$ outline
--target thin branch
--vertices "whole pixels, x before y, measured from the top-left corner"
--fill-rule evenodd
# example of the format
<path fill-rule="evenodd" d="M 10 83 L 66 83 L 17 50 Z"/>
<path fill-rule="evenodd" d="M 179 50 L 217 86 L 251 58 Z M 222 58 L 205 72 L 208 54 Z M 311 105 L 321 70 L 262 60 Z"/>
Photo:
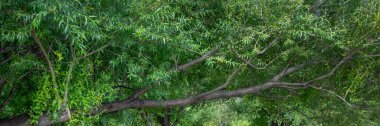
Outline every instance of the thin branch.
<path fill-rule="evenodd" d="M 350 59 L 351 59 L 354 53 L 352 53 L 342 59 L 330 72 L 326 74 L 314 79 L 307 82 L 305 83 L 308 84 L 318 81 L 319 80 L 320 80 L 324 79 L 333 75 L 336 71 L 342 64 L 346 62 Z"/>
<path fill-rule="evenodd" d="M 125 86 L 126 84 L 126 83 L 128 76 L 128 72 L 127 70 L 126 75 L 122 81 L 122 84 L 121 82 L 122 85 L 119 85 L 127 89 L 136 90 L 136 89 L 129 87 Z M 119 101 L 123 92 L 124 91 L 120 88 L 118 92 L 118 95 L 117 100 Z M 112 87 L 115 88 L 115 87 L 116 86 Z"/>
<path fill-rule="evenodd" d="M 315 89 L 322 90 L 330 93 L 336 96 L 349 106 L 353 108 L 357 108 L 357 107 L 353 105 L 348 102 L 342 97 L 334 92 L 326 89 L 320 88 L 313 86 L 309 86 Z"/>
<path fill-rule="evenodd" d="M 9 104 L 10 101 L 13 97 L 15 93 L 16 88 L 13 88 L 9 93 L 7 98 L 0 104 L 0 113 L 4 107 L 8 104 Z"/>
<path fill-rule="evenodd" d="M 185 109 L 185 107 L 183 106 L 181 106 L 178 111 L 176 120 L 175 121 L 173 124 L 173 126 L 177 126 L 179 122 L 180 118 L 180 117 L 183 113 Z"/>
<path fill-rule="evenodd" d="M 111 87 L 114 88 L 123 88 L 133 90 L 138 90 L 134 88 L 133 88 L 123 85 L 118 85 L 116 86 Z"/>
<path fill-rule="evenodd" d="M 238 69 L 237 69 L 229 76 L 224 84 L 219 86 L 220 87 L 214 88 L 214 89 L 204 93 L 202 93 L 198 95 L 194 98 L 194 102 L 195 102 L 200 99 L 208 95 L 217 91 L 219 91 L 223 89 L 227 88 L 227 87 L 230 83 L 233 78 L 242 70 L 243 66 L 244 66 L 246 65 L 241 65 L 241 67 L 240 65 Z"/>
<path fill-rule="evenodd" d="M 174 72 L 184 70 L 205 60 L 209 57 L 214 54 L 221 48 L 220 45 L 217 45 L 217 46 L 203 55 L 199 58 L 193 60 L 187 63 L 171 69 L 170 68 L 169 72 Z M 129 100 L 133 100 L 137 99 L 142 95 L 147 92 L 149 87 L 144 87 L 146 88 L 142 88 L 135 91 L 132 95 L 127 98 Z M 157 83 L 153 83 L 151 87 L 154 87 L 156 84 Z"/>
<path fill-rule="evenodd" d="M 275 76 L 271 81 L 273 83 L 269 83 L 271 84 L 275 87 L 283 88 L 288 89 L 302 89 L 310 87 L 311 85 L 312 84 L 317 81 L 320 80 L 324 79 L 333 75 L 339 67 L 353 56 L 353 53 L 343 58 L 329 73 L 323 75 L 309 81 L 301 83 L 294 83 L 280 82 L 276 82 L 280 79 L 277 78 L 282 78 L 283 75 L 281 74 L 287 73 L 286 71 L 290 69 L 285 69 L 284 71 L 286 72 L 283 72 Z"/>
<path fill-rule="evenodd" d="M 77 61 L 76 62 L 76 57 L 74 47 L 73 49 L 72 45 L 70 45 L 71 55 L 72 59 L 73 59 L 69 66 L 69 70 L 66 78 L 65 90 L 64 92 L 63 105 L 62 103 L 63 108 L 68 107 L 66 106 L 68 99 L 68 89 L 71 77 L 71 75 Z"/>
<path fill-rule="evenodd" d="M 108 44 L 104 45 L 97 49 L 91 52 L 86 54 L 87 55 L 84 55 L 79 58 L 78 57 L 78 61 L 83 59 L 96 53 L 111 45 L 109 42 Z"/>
<path fill-rule="evenodd" d="M 214 54 L 221 48 L 220 45 L 218 45 L 211 50 L 206 53 L 199 58 L 197 59 L 195 59 L 185 64 L 180 65 L 177 67 L 171 70 L 172 71 L 181 71 L 186 69 L 201 62 L 205 60 L 209 57 Z"/>
<path fill-rule="evenodd" d="M 147 113 L 143 111 L 142 113 L 141 111 L 141 116 L 143 119 L 144 121 L 145 119 L 146 126 L 153 126 L 153 125 L 149 118 Z"/>
<path fill-rule="evenodd" d="M 316 13 L 316 11 L 327 1 L 325 0 L 317 0 L 310 9 L 309 11 L 314 12 L 312 13 Z"/>
<path fill-rule="evenodd" d="M 45 50 L 36 34 L 34 28 L 32 28 L 31 35 L 35 42 L 38 46 L 41 51 L 47 62 L 48 66 L 52 79 L 52 80 L 54 91 L 56 98 L 56 99 L 59 104 L 60 100 L 60 97 L 58 93 L 58 87 L 56 82 L 56 78 L 52 63 L 51 62 Z"/>
<path fill-rule="evenodd" d="M 256 54 L 258 55 L 262 55 L 263 54 L 270 48 L 275 44 L 277 43 L 279 39 L 277 38 L 276 38 L 271 42 L 261 51 Z"/>
<path fill-rule="evenodd" d="M 275 61 L 281 57 L 281 55 L 282 55 L 289 51 L 291 49 L 287 50 L 281 53 L 280 55 L 276 56 L 277 57 L 273 59 L 268 63 L 264 66 L 262 67 L 256 66 L 251 63 L 250 64 L 250 60 L 245 59 L 235 50 L 231 50 L 234 51 L 236 55 L 237 55 L 239 59 L 244 60 L 242 61 L 247 62 L 247 64 L 253 68 L 258 69 L 266 69 L 266 67 L 267 67 L 273 63 L 275 62 L 273 61 Z"/>
<path fill-rule="evenodd" d="M 281 72 L 273 77 L 269 82 L 276 82 L 278 81 L 283 77 L 296 71 L 304 67 L 306 64 L 304 63 L 305 64 L 300 64 L 289 68 L 287 67 Z"/>
<path fill-rule="evenodd" d="M 139 97 L 146 93 L 148 90 L 148 88 L 143 88 L 136 90 L 133 94 L 128 97 L 128 98 L 126 99 L 131 101 L 139 99 Z"/>

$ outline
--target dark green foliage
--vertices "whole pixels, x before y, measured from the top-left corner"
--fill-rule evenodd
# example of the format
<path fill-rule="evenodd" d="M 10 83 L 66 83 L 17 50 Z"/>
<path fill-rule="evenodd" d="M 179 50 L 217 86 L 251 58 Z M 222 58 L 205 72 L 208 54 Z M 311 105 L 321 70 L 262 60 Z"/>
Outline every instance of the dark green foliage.
<path fill-rule="evenodd" d="M 141 113 L 146 113 L 153 123 L 160 123 L 157 118 L 166 115 L 162 108 L 149 109 L 121 110 L 114 113 L 89 116 L 89 112 L 103 104 L 125 99 L 134 92 L 130 89 L 114 88 L 122 84 L 133 89 L 152 87 L 141 99 L 165 100 L 182 98 L 209 91 L 224 83 L 232 72 L 247 60 L 251 60 L 224 90 L 233 90 L 262 84 L 267 81 L 287 67 L 312 61 L 318 62 L 281 79 L 282 82 L 305 82 L 328 73 L 344 57 L 354 53 L 352 59 L 338 68 L 331 77 L 315 82 L 315 87 L 294 90 L 281 88 L 272 88 L 253 95 L 225 100 L 209 101 L 196 105 L 184 107 L 183 114 L 178 115 L 179 107 L 173 107 L 170 115 L 171 123 L 178 119 L 180 125 L 282 125 L 379 125 L 380 119 L 379 112 L 380 100 L 379 84 L 380 64 L 380 2 L 376 0 L 214 0 L 203 1 L 179 0 L 66 0 L 62 1 L 50 0 L 1 0 L 0 8 L 0 79 L 7 82 L 1 83 L 0 104 L 6 103 L 1 109 L 0 118 L 5 118 L 26 113 L 33 119 L 30 123 L 35 124 L 44 112 L 52 113 L 53 120 L 58 118 L 57 111 L 61 110 L 66 88 L 68 92 L 67 108 L 74 110 L 70 121 L 61 125 L 145 125 L 147 120 L 141 117 Z M 169 70 L 197 58 L 219 45 L 220 50 L 202 62 L 183 71 L 175 72 Z M 48 65 L 42 52 L 31 35 L 31 30 L 35 31 L 52 64 L 58 87 L 54 89 L 52 76 L 49 72 Z M 315 6 L 317 1 L 323 1 L 322 6 Z M 61 99 L 56 100 L 56 91 Z"/>

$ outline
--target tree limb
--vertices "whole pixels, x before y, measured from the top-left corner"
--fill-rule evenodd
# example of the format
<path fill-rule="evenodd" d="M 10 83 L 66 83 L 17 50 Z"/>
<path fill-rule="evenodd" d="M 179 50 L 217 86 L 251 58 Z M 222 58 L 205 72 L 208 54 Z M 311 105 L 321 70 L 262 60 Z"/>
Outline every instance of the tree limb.
<path fill-rule="evenodd" d="M 60 97 L 58 93 L 58 87 L 56 82 L 56 78 L 52 63 L 51 62 L 45 50 L 36 34 L 34 28 L 32 28 L 31 35 L 35 42 L 36 43 L 43 54 L 43 57 L 44 55 L 46 61 L 47 61 L 48 66 L 52 79 L 52 80 L 54 91 L 56 98 L 56 99 L 59 104 L 60 100 Z"/>
<path fill-rule="evenodd" d="M 130 100 L 133 98 L 129 98 L 125 100 L 102 104 L 101 106 L 91 112 L 91 115 L 96 114 L 103 113 L 107 113 L 117 111 L 122 109 L 143 108 L 169 108 L 177 106 L 184 106 L 197 103 L 206 100 L 221 99 L 235 97 L 239 97 L 250 94 L 259 94 L 263 90 L 269 89 L 275 87 L 278 82 L 273 82 L 273 80 L 278 80 L 282 77 L 287 75 L 303 67 L 305 65 L 303 64 L 288 68 L 284 70 L 273 78 L 263 84 L 229 91 L 223 90 L 219 90 L 226 87 L 233 77 L 237 75 L 240 70 L 242 66 L 233 72 L 224 84 L 210 91 L 193 96 L 178 99 L 164 100 L 144 100 L 138 99 Z M 0 125 L 20 124 L 28 121 L 28 118 L 25 118 L 25 115 L 23 115 L 10 119 L 0 120 Z M 48 114 L 43 114 L 45 115 L 39 119 L 39 125 L 49 125 L 54 124 L 50 120 Z M 54 122 L 55 123 L 65 122 L 69 120 L 67 113 L 60 113 L 58 120 Z M 135 96 L 139 97 L 141 94 L 145 93 L 147 89 L 143 88 L 138 91 L 129 97 L 137 98 Z M 13 121 L 18 120 L 18 123 Z"/>

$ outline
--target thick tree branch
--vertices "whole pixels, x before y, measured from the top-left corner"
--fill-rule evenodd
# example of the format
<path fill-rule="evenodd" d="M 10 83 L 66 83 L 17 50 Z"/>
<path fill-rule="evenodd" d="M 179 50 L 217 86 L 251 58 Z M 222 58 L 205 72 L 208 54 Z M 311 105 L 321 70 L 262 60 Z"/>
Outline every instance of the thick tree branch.
<path fill-rule="evenodd" d="M 207 100 L 229 98 L 234 97 L 238 97 L 250 94 L 259 94 L 263 90 L 275 87 L 277 82 L 269 81 L 263 84 L 229 91 L 223 90 L 219 90 L 226 87 L 230 82 L 233 77 L 235 77 L 242 68 L 241 66 L 231 74 L 224 84 L 208 92 L 199 94 L 194 96 L 187 97 L 179 99 L 165 100 L 142 100 L 137 98 L 145 93 L 147 89 L 145 88 L 141 89 L 137 91 L 127 99 L 122 101 L 117 101 L 110 103 L 106 103 L 102 105 L 99 108 L 92 110 L 91 115 L 95 114 L 112 112 L 117 111 L 122 109 L 141 108 L 169 108 L 177 106 L 184 106 L 197 103 L 201 101 Z M 4 120 L 0 120 L 0 125 L 7 124 L 7 125 L 25 123 L 23 124 L 28 124 L 28 118 L 25 118 L 25 114 L 12 119 Z M 284 70 L 279 74 L 273 77 L 277 79 L 269 79 L 272 80 L 277 80 L 284 76 L 289 74 L 303 67 L 305 65 L 303 64 L 288 68 Z M 39 121 L 39 125 L 50 125 L 54 123 L 50 121 L 48 114 L 44 114 Z M 64 122 L 69 120 L 69 111 L 65 111 L 64 113 L 61 113 L 57 121 L 53 122 L 55 123 Z M 12 122 L 16 120 L 20 122 Z"/>

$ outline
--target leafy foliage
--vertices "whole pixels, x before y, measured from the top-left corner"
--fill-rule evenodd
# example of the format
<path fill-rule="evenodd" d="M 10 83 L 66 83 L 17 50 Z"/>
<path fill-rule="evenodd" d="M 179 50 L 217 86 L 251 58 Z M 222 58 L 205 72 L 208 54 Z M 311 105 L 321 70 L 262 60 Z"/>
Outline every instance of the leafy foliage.
<path fill-rule="evenodd" d="M 375 0 L 240 0 L 214 0 L 202 1 L 180 0 L 176 1 L 168 0 L 153 1 L 149 0 L 68 0 L 64 1 L 44 0 L 2 0 L 0 4 L 0 78 L 1 90 L 0 97 L 2 106 L 0 117 L 5 118 L 27 113 L 31 118 L 31 123 L 36 124 L 43 113 L 50 113 L 51 120 L 57 120 L 65 102 L 64 96 L 67 92 L 67 108 L 74 110 L 67 125 L 142 125 L 146 122 L 161 123 L 158 118 L 168 113 L 159 108 L 144 108 L 140 110 L 121 110 L 115 113 L 90 116 L 91 111 L 105 103 L 110 103 L 128 98 L 135 90 L 114 87 L 122 85 L 132 89 L 151 87 L 148 92 L 142 95 L 141 99 L 165 100 L 183 98 L 211 90 L 224 83 L 234 69 L 244 66 L 239 73 L 225 90 L 234 90 L 259 85 L 267 81 L 287 67 L 312 61 L 317 61 L 316 65 L 309 65 L 304 69 L 283 78 L 283 82 L 305 82 L 321 76 L 330 71 L 344 57 L 354 53 L 352 59 L 340 67 L 331 77 L 314 82 L 318 86 L 298 90 L 275 88 L 262 91 L 256 96 L 246 96 L 224 100 L 212 101 L 185 107 L 182 115 L 177 115 L 178 107 L 172 107 L 171 120 L 178 120 L 180 125 L 294 125 L 344 125 L 348 123 L 355 125 L 379 125 L 380 119 L 379 83 L 380 63 L 380 2 Z M 218 52 L 199 63 L 183 71 L 171 71 L 180 65 L 190 62 L 216 47 L 220 47 Z M 58 86 L 56 90 L 43 53 L 30 33 L 34 29 L 51 62 Z M 141 113 L 147 113 L 148 120 L 141 117 Z M 56 91 L 61 99 L 56 100 Z"/>

